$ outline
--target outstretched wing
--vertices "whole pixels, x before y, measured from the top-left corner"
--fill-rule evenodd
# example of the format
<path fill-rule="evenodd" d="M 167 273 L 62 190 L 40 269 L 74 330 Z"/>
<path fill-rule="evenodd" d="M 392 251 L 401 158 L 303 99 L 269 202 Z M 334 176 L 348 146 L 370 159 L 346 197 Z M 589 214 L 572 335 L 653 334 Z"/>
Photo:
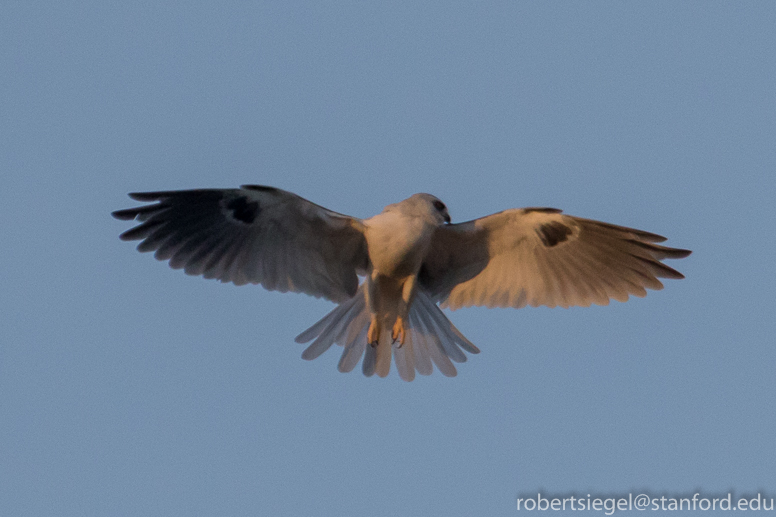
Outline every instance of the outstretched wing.
<path fill-rule="evenodd" d="M 681 273 L 661 263 L 662 259 L 687 257 L 691 251 L 660 246 L 654 243 L 665 241 L 664 237 L 643 231 L 561 214 L 561 210 L 546 208 L 527 208 L 509 210 L 465 223 L 441 226 L 436 230 L 419 275 L 420 284 L 436 300 L 453 309 L 475 305 L 491 307 L 556 306 L 571 306 L 608 305 L 610 298 L 625 302 L 630 295 L 646 296 L 646 289 L 662 289 L 663 285 L 657 278 L 684 278 Z"/>
<path fill-rule="evenodd" d="M 354 295 L 358 287 L 358 275 L 367 268 L 368 254 L 360 220 L 330 211 L 289 192 L 269 187 L 257 186 L 244 186 L 239 189 L 212 189 L 135 193 L 129 194 L 133 199 L 154 204 L 113 212 L 117 219 L 141 221 L 139 225 L 121 234 L 121 240 L 141 240 L 137 250 L 142 252 L 155 251 L 156 259 L 167 260 L 172 268 L 183 269 L 187 274 L 198 275 L 240 285 L 248 283 L 260 284 L 270 290 L 302 292 L 340 302 Z"/>

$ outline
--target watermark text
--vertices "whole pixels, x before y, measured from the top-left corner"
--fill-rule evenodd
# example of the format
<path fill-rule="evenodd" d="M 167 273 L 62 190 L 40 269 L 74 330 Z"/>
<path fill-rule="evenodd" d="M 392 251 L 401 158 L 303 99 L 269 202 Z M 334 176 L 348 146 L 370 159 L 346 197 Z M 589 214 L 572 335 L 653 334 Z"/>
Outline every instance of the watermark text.
<path fill-rule="evenodd" d="M 671 496 L 662 495 L 658 497 L 644 493 L 614 496 L 580 495 L 555 496 L 538 493 L 534 495 L 522 495 L 517 497 L 517 511 L 598 511 L 610 516 L 617 511 L 698 511 L 731 511 L 774 511 L 774 498 L 758 493 L 750 497 L 735 497 L 730 493 L 720 496 L 705 496 L 699 493 Z"/>

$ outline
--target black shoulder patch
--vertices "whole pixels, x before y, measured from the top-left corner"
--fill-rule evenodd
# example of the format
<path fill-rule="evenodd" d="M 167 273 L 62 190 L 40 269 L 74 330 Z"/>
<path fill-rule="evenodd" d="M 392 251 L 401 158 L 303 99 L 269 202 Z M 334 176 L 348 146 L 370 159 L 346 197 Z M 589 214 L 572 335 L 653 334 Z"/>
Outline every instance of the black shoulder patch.
<path fill-rule="evenodd" d="M 546 247 L 553 247 L 562 242 L 566 241 L 572 232 L 571 228 L 557 221 L 553 221 L 542 225 L 535 231 Z"/>
<path fill-rule="evenodd" d="M 533 212 L 546 213 L 562 213 L 562 210 L 554 208 L 544 207 L 527 207 L 522 210 L 527 213 Z"/>
<path fill-rule="evenodd" d="M 244 197 L 236 197 L 228 202 L 226 205 L 227 210 L 230 210 L 233 218 L 244 223 L 249 224 L 253 223 L 260 211 L 259 205 L 257 201 L 249 201 Z"/>
<path fill-rule="evenodd" d="M 258 185 L 242 185 L 241 188 L 251 190 L 266 192 L 274 192 L 278 191 L 278 189 L 273 187 Z"/>

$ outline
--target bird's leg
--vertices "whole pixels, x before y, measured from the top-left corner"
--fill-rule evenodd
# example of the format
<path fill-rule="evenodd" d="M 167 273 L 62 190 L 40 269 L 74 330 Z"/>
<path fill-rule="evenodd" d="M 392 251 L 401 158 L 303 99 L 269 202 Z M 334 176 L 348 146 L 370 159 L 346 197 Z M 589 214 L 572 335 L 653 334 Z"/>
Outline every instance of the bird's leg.
<path fill-rule="evenodd" d="M 370 314 L 370 325 L 368 330 L 367 339 L 370 346 L 374 347 L 378 345 L 380 336 L 382 329 L 381 323 L 378 318 L 376 314 Z"/>
<path fill-rule="evenodd" d="M 413 275 L 405 280 L 402 289 L 402 296 L 397 309 L 397 317 L 392 330 L 392 339 L 394 343 L 398 340 L 400 348 L 404 343 L 406 338 L 407 328 L 408 312 L 415 295 L 416 281 L 417 276 Z"/>
<path fill-rule="evenodd" d="M 366 281 L 367 285 L 365 290 L 367 306 L 370 313 L 370 325 L 368 329 L 367 338 L 368 343 L 373 347 L 378 345 L 382 329 L 382 325 L 378 313 L 377 300 L 378 302 L 377 281 L 377 272 L 373 271 L 367 276 Z"/>
<path fill-rule="evenodd" d="M 400 348 L 405 342 L 405 322 L 403 317 L 398 315 L 392 330 L 392 340 L 394 344 L 398 339 Z"/>

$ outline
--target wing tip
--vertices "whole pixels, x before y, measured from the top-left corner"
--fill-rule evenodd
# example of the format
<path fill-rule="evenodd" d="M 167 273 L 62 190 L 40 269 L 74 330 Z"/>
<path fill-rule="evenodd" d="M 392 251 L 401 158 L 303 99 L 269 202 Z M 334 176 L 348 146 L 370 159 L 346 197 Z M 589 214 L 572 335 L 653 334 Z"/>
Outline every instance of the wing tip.
<path fill-rule="evenodd" d="M 675 259 L 680 259 L 685 258 L 692 254 L 692 250 L 675 248 L 672 248 L 672 255 L 666 258 Z"/>
<path fill-rule="evenodd" d="M 123 210 L 118 210 L 111 212 L 111 216 L 119 220 L 134 220 L 139 213 L 137 209 L 121 209 Z"/>
<path fill-rule="evenodd" d="M 165 196 L 166 192 L 132 192 L 127 194 L 131 199 L 144 202 L 149 201 L 155 201 Z"/>

